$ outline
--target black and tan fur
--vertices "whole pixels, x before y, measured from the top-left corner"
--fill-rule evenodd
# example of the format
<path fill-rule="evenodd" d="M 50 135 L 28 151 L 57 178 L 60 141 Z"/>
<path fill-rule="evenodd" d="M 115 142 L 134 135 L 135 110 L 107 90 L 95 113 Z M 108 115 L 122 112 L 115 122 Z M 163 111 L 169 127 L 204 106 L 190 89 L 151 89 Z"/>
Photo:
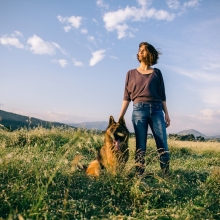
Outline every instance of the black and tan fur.
<path fill-rule="evenodd" d="M 123 167 L 128 160 L 129 155 L 128 142 L 129 136 L 129 132 L 126 126 L 125 121 L 123 117 L 120 117 L 119 121 L 115 122 L 114 118 L 110 115 L 109 124 L 105 132 L 105 135 L 104 144 L 98 153 L 98 155 L 96 159 L 90 163 L 87 169 L 86 170 L 87 175 L 93 176 L 97 176 L 96 177 L 100 175 L 101 169 L 103 167 L 110 173 L 114 175 L 115 175 L 120 168 Z"/>

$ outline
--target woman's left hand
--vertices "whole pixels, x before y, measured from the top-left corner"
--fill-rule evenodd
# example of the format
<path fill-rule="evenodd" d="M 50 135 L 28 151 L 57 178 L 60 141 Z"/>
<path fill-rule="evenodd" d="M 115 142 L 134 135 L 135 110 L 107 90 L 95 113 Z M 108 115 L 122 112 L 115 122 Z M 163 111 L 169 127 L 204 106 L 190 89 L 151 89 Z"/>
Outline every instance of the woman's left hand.
<path fill-rule="evenodd" d="M 170 119 L 168 114 L 165 114 L 165 119 L 166 127 L 169 127 L 170 125 L 171 120 Z"/>
<path fill-rule="evenodd" d="M 165 119 L 166 127 L 169 127 L 170 125 L 170 120 L 167 108 L 166 103 L 165 101 L 162 102 L 163 110 L 165 115 Z"/>

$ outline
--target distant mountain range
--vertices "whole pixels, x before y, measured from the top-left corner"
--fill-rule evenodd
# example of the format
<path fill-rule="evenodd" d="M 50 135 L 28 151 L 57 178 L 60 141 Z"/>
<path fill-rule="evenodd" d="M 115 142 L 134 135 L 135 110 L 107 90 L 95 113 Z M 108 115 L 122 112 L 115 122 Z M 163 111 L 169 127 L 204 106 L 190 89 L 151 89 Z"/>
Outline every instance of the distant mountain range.
<path fill-rule="evenodd" d="M 100 130 L 105 131 L 108 125 L 108 122 L 104 121 L 99 121 L 101 122 L 91 122 L 75 123 L 70 123 L 69 125 L 77 127 L 91 129 Z M 175 134 L 181 135 L 185 135 L 192 134 L 196 137 L 200 136 L 205 138 L 206 139 L 211 139 L 220 138 L 220 135 L 211 136 L 207 136 L 198 131 L 194 129 L 187 129 L 189 130 L 184 130 L 177 133 Z"/>
<path fill-rule="evenodd" d="M 192 134 L 196 137 L 201 136 L 205 138 L 206 139 L 211 139 L 220 138 L 220 135 L 211 136 L 207 136 L 203 134 L 196 130 L 192 129 L 187 129 L 189 130 L 184 130 L 177 133 L 179 135 L 185 135 Z"/>
<path fill-rule="evenodd" d="M 91 122 L 75 123 L 69 123 L 67 124 L 75 127 L 90 129 L 99 130 L 103 131 L 106 130 L 107 126 L 108 126 L 108 122 L 104 121 L 100 121 L 96 122 Z"/>
<path fill-rule="evenodd" d="M 28 128 L 28 127 L 32 128 L 34 127 L 41 126 L 47 128 L 51 127 L 52 126 L 57 127 L 59 126 L 74 127 L 63 123 L 55 122 L 51 122 L 38 119 L 33 117 L 29 117 L 21 115 L 0 110 L 0 125 L 2 125 L 8 129 L 13 130 L 11 131 L 24 127 Z"/>
<path fill-rule="evenodd" d="M 40 126 L 48 128 L 52 126 L 56 126 L 55 127 L 59 126 L 76 127 L 88 129 L 92 129 L 102 131 L 106 130 L 107 126 L 108 126 L 108 122 L 104 121 L 93 122 L 73 123 L 68 123 L 68 124 L 56 122 L 51 122 L 35 118 L 12 113 L 1 110 L 0 111 L 0 125 L 2 125 L 7 128 L 14 130 L 18 129 L 22 127 L 32 127 L 30 128 L 36 127 L 40 125 Z M 175 134 L 182 135 L 192 134 L 196 137 L 201 136 L 205 138 L 206 139 L 213 139 L 220 138 L 220 135 L 211 136 L 207 136 L 194 129 L 187 129 L 189 130 L 184 130 L 177 133 Z"/>

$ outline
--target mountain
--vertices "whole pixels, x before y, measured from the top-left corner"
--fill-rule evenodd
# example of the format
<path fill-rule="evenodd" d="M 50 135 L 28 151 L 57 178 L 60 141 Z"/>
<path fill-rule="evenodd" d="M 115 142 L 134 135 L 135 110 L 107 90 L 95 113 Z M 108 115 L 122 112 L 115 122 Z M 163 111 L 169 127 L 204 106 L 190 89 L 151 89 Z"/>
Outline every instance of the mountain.
<path fill-rule="evenodd" d="M 108 122 L 104 121 L 100 121 L 96 122 L 91 122 L 75 123 L 70 123 L 69 125 L 76 127 L 90 129 L 99 130 L 103 131 L 106 130 L 107 126 L 108 126 Z"/>
<path fill-rule="evenodd" d="M 57 122 L 52 122 L 46 121 L 31 117 L 29 117 L 13 113 L 0 110 L 0 125 L 2 125 L 7 128 L 11 130 L 15 130 L 24 127 L 28 127 L 32 128 L 34 127 L 41 126 L 46 128 L 50 128 L 52 126 L 57 127 L 61 126 L 72 127 L 74 126 L 72 126 Z"/>
<path fill-rule="evenodd" d="M 184 130 L 177 133 L 179 135 L 185 135 L 192 134 L 196 137 L 201 136 L 205 138 L 207 136 L 203 134 L 196 130 L 192 129 L 187 129 L 189 130 Z"/>
<path fill-rule="evenodd" d="M 205 138 L 206 139 L 217 139 L 215 138 L 219 139 L 220 137 L 220 135 L 211 136 L 207 136 L 203 134 L 196 130 L 192 129 L 187 129 L 189 130 L 184 130 L 177 133 L 179 135 L 183 135 L 192 134 L 196 137 L 201 136 Z"/>

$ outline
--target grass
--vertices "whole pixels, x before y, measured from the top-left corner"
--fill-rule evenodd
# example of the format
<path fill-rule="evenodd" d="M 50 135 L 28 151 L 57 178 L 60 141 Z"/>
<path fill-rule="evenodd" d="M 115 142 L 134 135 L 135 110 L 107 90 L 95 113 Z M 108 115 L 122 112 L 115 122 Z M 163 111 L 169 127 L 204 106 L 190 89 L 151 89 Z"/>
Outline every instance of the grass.
<path fill-rule="evenodd" d="M 147 165 L 145 177 L 137 179 L 134 175 L 134 161 L 135 141 L 132 137 L 129 142 L 130 156 L 128 163 L 123 171 L 119 171 L 118 175 L 114 177 L 103 171 L 99 179 L 87 177 L 83 171 L 71 170 L 71 162 L 76 155 L 83 155 L 82 163 L 87 165 L 96 155 L 96 151 L 103 145 L 103 136 L 90 131 L 60 128 L 44 129 L 39 127 L 31 130 L 22 130 L 11 132 L 0 130 L 0 219 L 118 219 L 216 219 L 220 219 L 220 143 L 202 142 L 185 142 L 169 140 L 169 144 L 171 155 L 171 176 L 163 178 L 161 174 L 154 140 L 149 138 L 146 160 Z"/>
<path fill-rule="evenodd" d="M 173 140 L 169 140 L 169 146 L 174 146 L 176 148 L 189 148 L 196 152 L 197 153 L 202 153 L 210 151 L 213 152 L 220 152 L 220 142 L 203 142 L 183 141 Z"/>

